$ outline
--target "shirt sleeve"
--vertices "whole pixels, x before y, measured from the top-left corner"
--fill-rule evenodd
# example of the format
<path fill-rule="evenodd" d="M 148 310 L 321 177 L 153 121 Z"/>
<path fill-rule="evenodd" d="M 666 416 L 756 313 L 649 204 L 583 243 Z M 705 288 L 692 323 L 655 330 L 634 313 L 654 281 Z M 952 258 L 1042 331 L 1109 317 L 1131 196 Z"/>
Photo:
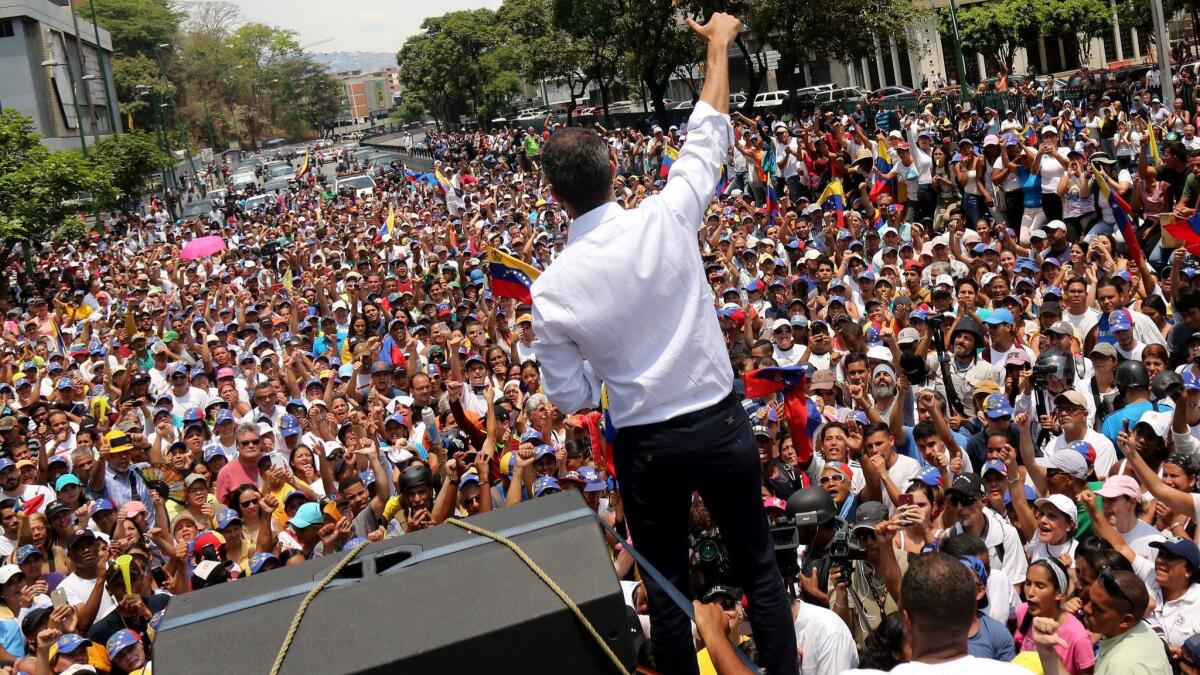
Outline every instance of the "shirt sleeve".
<path fill-rule="evenodd" d="M 666 207 L 668 215 L 680 224 L 696 230 L 702 225 L 704 212 L 713 197 L 717 181 L 728 149 L 732 142 L 732 129 L 728 115 L 719 112 L 701 100 L 689 118 L 687 139 L 671 167 L 669 177 L 661 195 Z"/>
<path fill-rule="evenodd" d="M 536 338 L 534 346 L 539 358 L 543 373 L 542 384 L 549 399 L 564 413 L 570 414 L 587 407 L 595 407 L 599 400 L 600 387 L 598 378 L 583 356 L 578 345 L 557 326 L 555 315 L 569 310 L 558 307 L 552 299 L 541 296 L 533 302 L 533 315 Z"/>

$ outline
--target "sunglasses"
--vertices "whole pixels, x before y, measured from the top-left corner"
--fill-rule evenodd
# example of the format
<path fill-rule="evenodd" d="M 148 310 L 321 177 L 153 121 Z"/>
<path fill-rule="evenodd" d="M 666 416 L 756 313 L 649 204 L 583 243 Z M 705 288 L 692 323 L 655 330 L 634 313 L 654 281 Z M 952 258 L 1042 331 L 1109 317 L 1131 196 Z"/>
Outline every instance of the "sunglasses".
<path fill-rule="evenodd" d="M 1126 593 L 1115 578 L 1111 567 L 1105 566 L 1100 571 L 1099 577 L 1106 592 L 1113 596 L 1122 600 L 1128 604 L 1132 610 L 1135 605 L 1132 599 Z"/>
<path fill-rule="evenodd" d="M 952 494 L 947 497 L 949 503 L 957 507 L 970 507 L 974 505 L 978 502 L 978 499 L 970 498 L 956 494 Z"/>
<path fill-rule="evenodd" d="M 248 508 L 252 506 L 257 505 L 258 501 L 259 500 L 255 499 L 251 500 L 240 501 L 240 506 L 244 508 Z"/>
<path fill-rule="evenodd" d="M 827 475 L 819 477 L 819 485 L 826 485 L 832 483 L 840 483 L 846 480 L 844 475 L 840 473 Z"/>

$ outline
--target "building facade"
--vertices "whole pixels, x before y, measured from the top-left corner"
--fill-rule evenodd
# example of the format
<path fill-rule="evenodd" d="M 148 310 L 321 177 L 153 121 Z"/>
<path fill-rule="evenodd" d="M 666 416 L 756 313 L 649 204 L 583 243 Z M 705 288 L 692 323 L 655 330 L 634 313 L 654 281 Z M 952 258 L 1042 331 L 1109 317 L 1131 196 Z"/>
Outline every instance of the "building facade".
<path fill-rule="evenodd" d="M 99 45 L 96 44 L 96 30 L 90 20 L 81 16 L 73 17 L 68 0 L 0 0 L 0 106 L 14 109 L 32 118 L 46 145 L 55 151 L 80 147 L 81 126 L 87 145 L 119 128 L 120 118 L 111 68 L 112 45 L 109 33 L 99 28 Z M 42 66 L 45 61 L 60 64 Z"/>
<path fill-rule="evenodd" d="M 401 91 L 398 76 L 398 68 L 392 67 L 374 71 L 352 70 L 332 73 L 332 77 L 343 85 L 342 110 L 337 121 L 337 126 L 359 125 L 387 115 L 398 103 L 398 98 Z"/>

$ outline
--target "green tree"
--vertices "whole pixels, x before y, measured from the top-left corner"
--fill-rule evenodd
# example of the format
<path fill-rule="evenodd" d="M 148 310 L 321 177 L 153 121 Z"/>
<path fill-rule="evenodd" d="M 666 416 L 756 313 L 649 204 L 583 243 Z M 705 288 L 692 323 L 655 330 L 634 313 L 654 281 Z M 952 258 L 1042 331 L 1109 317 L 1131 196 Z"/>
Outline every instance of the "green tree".
<path fill-rule="evenodd" d="M 1004 72 L 1011 74 L 1016 51 L 1039 36 L 1038 20 L 1035 10 L 1035 0 L 1004 0 L 1000 2 L 985 2 L 961 8 L 958 13 L 959 34 L 964 51 L 981 53 L 992 65 L 1000 68 Z M 944 35 L 953 33 L 947 9 L 939 12 L 939 29 Z"/>
<path fill-rule="evenodd" d="M 175 39 L 185 13 L 178 10 L 175 5 L 167 0 L 93 0 L 99 25 L 111 33 L 114 52 L 126 57 L 140 54 L 153 57 L 158 44 L 170 43 Z"/>
<path fill-rule="evenodd" d="M 410 37 L 397 55 L 401 81 L 411 102 L 412 108 L 427 111 L 450 123 L 455 115 L 464 110 L 482 124 L 504 107 L 510 97 L 519 91 L 520 82 L 516 72 L 517 51 L 509 48 L 508 31 L 497 19 L 496 12 L 488 9 L 454 11 L 437 17 L 429 17 L 421 24 L 422 32 Z"/>
<path fill-rule="evenodd" d="M 112 203 L 119 191 L 113 186 L 113 176 L 105 166 L 85 158 L 78 152 L 50 152 L 43 145 L 31 119 L 12 109 L 6 109 L 0 113 L 0 269 L 7 266 L 18 242 L 31 245 L 80 233 L 80 213 L 90 211 L 89 199 L 99 203 Z M 7 283 L 7 276 L 0 278 L 0 285 Z"/>
<path fill-rule="evenodd" d="M 172 160 L 159 146 L 156 139 L 146 132 L 134 131 L 129 133 L 103 138 L 92 149 L 92 159 L 112 176 L 112 185 L 117 191 L 114 202 L 102 204 L 102 208 L 125 209 L 130 207 L 132 201 L 142 195 L 151 177 Z"/>
<path fill-rule="evenodd" d="M 910 23 L 925 13 L 910 0 L 842 0 L 838 2 L 799 2 L 795 0 L 690 0 L 688 8 L 692 15 L 707 16 L 714 11 L 729 11 L 743 19 L 745 28 L 735 44 L 742 57 L 748 76 L 745 111 L 752 108 L 754 98 L 764 83 L 768 68 L 766 49 L 768 45 L 779 53 L 781 70 L 786 72 L 804 63 L 820 60 L 843 62 L 874 55 L 876 36 L 883 40 L 892 35 L 901 43 Z"/>
<path fill-rule="evenodd" d="M 1111 31 L 1111 11 L 1104 0 L 1036 0 L 1035 7 L 1036 17 L 1044 36 L 1064 38 L 1064 42 L 1075 45 L 1079 62 L 1085 64 L 1090 61 L 1090 43 L 1093 38 L 1102 37 L 1106 31 Z"/>
<path fill-rule="evenodd" d="M 1153 28 L 1152 15 L 1150 9 L 1150 0 L 1118 0 L 1116 4 L 1118 20 L 1122 30 L 1136 29 L 1140 33 L 1153 35 Z M 1168 19 L 1189 5 L 1188 0 L 1162 0 L 1164 15 Z M 1149 45 L 1145 44 L 1142 49 L 1149 49 Z"/>
<path fill-rule="evenodd" d="M 605 123 L 611 125 L 608 108 L 611 98 L 610 93 L 619 76 L 622 66 L 624 36 L 620 26 L 624 9 L 622 0 L 590 0 L 586 3 L 573 0 L 554 0 L 554 26 L 569 36 L 578 50 L 579 67 L 586 79 L 595 82 L 599 90 Z"/>
<path fill-rule="evenodd" d="M 565 82 L 568 90 L 569 111 L 573 109 L 578 98 L 587 92 L 587 87 L 594 79 L 586 73 L 585 60 L 588 53 L 588 44 L 555 24 L 554 0 L 506 0 L 497 11 L 498 21 L 508 29 L 510 46 L 516 50 L 517 67 L 521 76 L 531 83 L 545 80 Z M 568 116 L 568 125 L 575 120 Z"/>

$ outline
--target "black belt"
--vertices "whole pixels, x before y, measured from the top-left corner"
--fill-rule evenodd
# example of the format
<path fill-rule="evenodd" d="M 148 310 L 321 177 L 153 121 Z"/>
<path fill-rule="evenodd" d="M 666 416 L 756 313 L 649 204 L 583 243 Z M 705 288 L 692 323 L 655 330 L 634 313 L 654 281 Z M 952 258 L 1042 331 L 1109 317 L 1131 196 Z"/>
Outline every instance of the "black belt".
<path fill-rule="evenodd" d="M 710 418 L 724 407 L 733 404 L 740 405 L 740 398 L 736 391 L 731 390 L 729 394 L 718 402 L 704 408 L 679 415 L 663 421 L 619 428 L 623 430 L 632 430 L 681 426 L 686 426 Z"/>

